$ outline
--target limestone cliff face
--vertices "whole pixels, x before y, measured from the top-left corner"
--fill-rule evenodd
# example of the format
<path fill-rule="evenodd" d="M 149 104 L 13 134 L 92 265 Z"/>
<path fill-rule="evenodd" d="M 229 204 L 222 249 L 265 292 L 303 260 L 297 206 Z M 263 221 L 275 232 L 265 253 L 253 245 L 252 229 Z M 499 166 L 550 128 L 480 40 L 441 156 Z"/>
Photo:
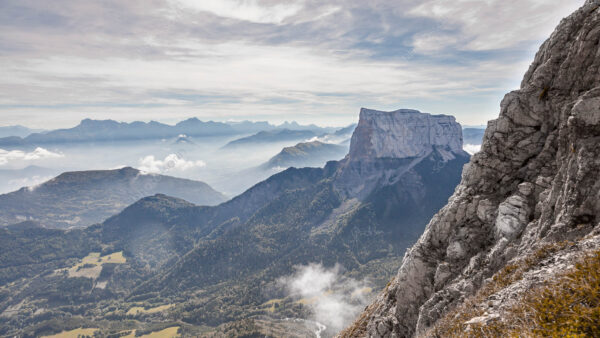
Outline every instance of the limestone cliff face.
<path fill-rule="evenodd" d="M 473 156 L 463 173 L 462 181 L 447 205 L 431 221 L 418 242 L 407 252 L 397 276 L 377 299 L 342 336 L 397 337 L 424 336 L 439 319 L 482 287 L 492 275 L 508 264 L 527 256 L 543 245 L 569 239 L 577 244 L 570 254 L 600 247 L 598 225 L 600 214 L 600 0 L 588 0 L 585 5 L 563 21 L 538 52 L 518 91 L 508 93 L 502 102 L 499 119 L 488 123 L 481 152 Z M 518 281 L 491 296 L 485 303 L 487 318 L 501 318 L 502 307 L 521 292 L 561 271 L 569 254 L 558 252 L 535 273 L 535 268 Z M 407 151 L 401 148 L 386 148 L 381 154 Z"/>
<path fill-rule="evenodd" d="M 419 157 L 427 155 L 436 147 L 457 153 L 462 153 L 462 129 L 453 116 L 441 115 L 433 115 L 422 113 L 416 110 L 404 109 L 388 112 L 372 110 L 363 108 L 360 113 L 359 123 L 352 137 L 349 156 L 352 160 L 382 158 L 400 158 Z"/>
<path fill-rule="evenodd" d="M 336 185 L 339 190 L 350 197 L 364 198 L 371 192 L 381 187 L 393 185 L 409 176 L 421 176 L 413 170 L 418 164 L 427 161 L 435 162 L 434 166 L 441 170 L 450 162 L 465 163 L 470 156 L 462 150 L 462 129 L 453 116 L 441 115 L 432 115 L 409 109 L 404 109 L 388 112 L 367 109 L 363 108 L 360 113 L 359 123 L 354 132 L 351 141 L 350 150 L 346 158 L 342 161 L 336 177 Z"/>

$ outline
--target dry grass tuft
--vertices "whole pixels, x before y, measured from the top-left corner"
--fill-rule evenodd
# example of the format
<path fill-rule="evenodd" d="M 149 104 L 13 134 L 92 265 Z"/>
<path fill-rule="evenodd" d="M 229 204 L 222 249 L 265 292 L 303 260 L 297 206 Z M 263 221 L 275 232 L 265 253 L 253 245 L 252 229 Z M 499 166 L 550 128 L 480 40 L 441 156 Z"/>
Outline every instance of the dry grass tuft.
<path fill-rule="evenodd" d="M 572 242 L 565 241 L 546 245 L 542 247 L 529 256 L 512 264 L 507 265 L 493 276 L 490 282 L 485 285 L 473 296 L 468 298 L 438 321 L 430 331 L 425 336 L 442 337 L 462 337 L 466 334 L 470 337 L 525 337 L 538 335 L 531 325 L 529 316 L 523 316 L 528 313 L 536 309 L 529 309 L 532 305 L 523 303 L 521 309 L 514 308 L 503 314 L 503 319 L 492 319 L 484 323 L 466 324 L 469 320 L 486 315 L 486 304 L 489 297 L 499 291 L 522 279 L 524 273 L 532 269 L 541 262 L 555 253 L 571 246 Z"/>

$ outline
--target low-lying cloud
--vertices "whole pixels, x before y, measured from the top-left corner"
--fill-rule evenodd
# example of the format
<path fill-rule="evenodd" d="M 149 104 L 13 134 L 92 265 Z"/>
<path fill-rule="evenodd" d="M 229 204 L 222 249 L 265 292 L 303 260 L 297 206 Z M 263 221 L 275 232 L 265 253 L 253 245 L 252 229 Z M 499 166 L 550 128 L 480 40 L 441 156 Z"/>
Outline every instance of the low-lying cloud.
<path fill-rule="evenodd" d="M 304 266 L 298 266 L 295 273 L 279 280 L 292 298 L 303 299 L 303 303 L 310 307 L 313 314 L 312 320 L 325 325 L 329 334 L 338 332 L 351 323 L 369 301 L 368 297 L 371 292 L 368 281 L 359 281 L 342 275 L 342 266 L 338 265 L 328 269 L 320 264 L 311 264 Z"/>
<path fill-rule="evenodd" d="M 28 187 L 28 191 L 34 191 L 39 185 L 52 179 L 54 177 L 52 176 L 39 175 L 35 175 L 30 177 L 24 177 L 11 179 L 7 181 L 2 185 L 0 185 L 0 194 L 8 193 L 19 189 L 23 187 Z"/>
<path fill-rule="evenodd" d="M 50 151 L 44 148 L 39 147 L 34 150 L 30 152 L 19 150 L 9 150 L 0 149 L 0 166 L 6 165 L 15 161 L 28 161 L 28 162 L 45 159 L 58 158 L 64 157 L 63 153 L 58 153 Z"/>
<path fill-rule="evenodd" d="M 177 154 L 168 154 L 163 160 L 157 159 L 153 155 L 149 155 L 139 160 L 139 170 L 150 173 L 165 173 L 171 171 L 186 171 L 192 169 L 201 168 L 206 166 L 206 162 L 199 160 L 193 161 L 184 159 L 183 157 Z"/>
<path fill-rule="evenodd" d="M 471 155 L 472 155 L 480 151 L 481 147 L 481 144 L 464 144 L 463 147 L 464 150 Z"/>

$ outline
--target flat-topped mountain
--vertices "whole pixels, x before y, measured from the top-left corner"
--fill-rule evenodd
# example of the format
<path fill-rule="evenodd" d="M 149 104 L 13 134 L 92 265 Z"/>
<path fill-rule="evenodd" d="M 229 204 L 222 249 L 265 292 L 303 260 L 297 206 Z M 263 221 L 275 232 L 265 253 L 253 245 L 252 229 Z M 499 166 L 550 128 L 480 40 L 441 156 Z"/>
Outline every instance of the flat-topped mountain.
<path fill-rule="evenodd" d="M 46 182 L 34 187 L 27 187 L 11 193 L 0 195 L 0 225 L 6 225 L 28 220 L 33 220 L 41 223 L 47 227 L 63 228 L 87 226 L 99 222 L 120 211 L 130 204 L 143 197 L 161 193 L 179 197 L 200 205 L 215 205 L 227 200 L 224 196 L 210 187 L 206 183 L 160 175 L 146 174 L 129 167 L 113 170 L 84 171 L 64 173 Z"/>
<path fill-rule="evenodd" d="M 462 153 L 462 133 L 460 124 L 458 124 L 453 116 L 424 114 L 416 110 L 404 109 L 391 112 L 378 111 L 362 108 L 360 114 L 360 120 L 352 137 L 349 155 L 350 160 L 369 158 L 401 158 L 418 157 L 426 155 L 436 148 L 456 153 Z"/>
<path fill-rule="evenodd" d="M 365 198 L 373 191 L 389 185 L 393 185 L 402 180 L 407 179 L 405 186 L 418 187 L 421 175 L 412 169 L 426 162 L 442 168 L 448 163 L 457 161 L 463 163 L 468 160 L 469 156 L 462 148 L 462 129 L 453 116 L 441 115 L 432 115 L 409 109 L 405 109 L 389 112 L 378 111 L 362 108 L 360 115 L 360 120 L 352 136 L 349 153 L 340 163 L 336 176 L 335 184 L 337 189 L 351 197 Z"/>

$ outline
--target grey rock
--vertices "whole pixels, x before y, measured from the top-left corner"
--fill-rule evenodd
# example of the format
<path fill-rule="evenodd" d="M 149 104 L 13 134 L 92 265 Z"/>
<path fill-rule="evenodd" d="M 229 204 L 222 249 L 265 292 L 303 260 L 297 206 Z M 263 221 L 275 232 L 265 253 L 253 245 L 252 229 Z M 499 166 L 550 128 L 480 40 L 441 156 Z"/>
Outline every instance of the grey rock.
<path fill-rule="evenodd" d="M 472 295 L 494 274 L 508 263 L 526 257 L 545 244 L 565 240 L 579 241 L 574 252 L 558 253 L 546 262 L 548 268 L 537 268 L 527 273 L 522 281 L 500 291 L 486 306 L 497 307 L 509 301 L 515 295 L 569 267 L 577 255 L 592 247 L 600 247 L 597 228 L 600 217 L 600 84 L 600 0 L 587 0 L 583 6 L 561 22 L 552 35 L 541 47 L 523 80 L 520 89 L 506 95 L 502 102 L 499 119 L 488 123 L 481 151 L 473 156 L 463 172 L 461 183 L 445 207 L 431 220 L 421 238 L 405 255 L 402 265 L 392 283 L 361 316 L 368 319 L 354 324 L 366 328 L 368 337 L 386 337 L 394 334 L 399 337 L 423 336 L 443 316 L 468 296 Z M 498 309 L 493 314 L 476 320 L 481 322 L 497 317 Z M 588 233 L 588 243 L 580 239 Z M 395 147 L 393 151 L 409 151 Z M 378 326 L 383 322 L 394 325 Z M 351 336 L 344 331 L 340 336 Z"/>
<path fill-rule="evenodd" d="M 414 171 L 415 167 L 428 161 L 433 162 L 433 170 L 442 171 L 449 162 L 465 163 L 470 156 L 462 148 L 462 129 L 453 116 L 441 115 L 432 115 L 409 109 L 402 109 L 390 112 L 386 112 L 362 108 L 360 114 L 359 122 L 352 136 L 349 153 L 341 162 L 341 167 L 336 177 L 336 188 L 345 197 L 364 199 L 373 191 L 384 186 L 391 186 L 403 180 L 406 187 L 411 186 L 411 194 L 423 194 L 422 178 Z M 417 201 L 423 196 L 410 196 Z"/>
<path fill-rule="evenodd" d="M 349 156 L 354 159 L 367 158 L 398 158 L 421 157 L 431 152 L 433 147 L 437 147 L 441 149 L 446 149 L 451 153 L 462 153 L 462 129 L 453 116 L 443 115 L 432 115 L 409 109 L 403 109 L 390 112 L 386 112 L 361 108 L 359 123 L 352 137 Z"/>
<path fill-rule="evenodd" d="M 496 238 L 506 237 L 512 239 L 519 235 L 521 231 L 525 228 L 530 212 L 526 199 L 517 195 L 516 195 L 510 197 L 498 206 L 498 215 L 495 224 L 495 228 Z"/>

